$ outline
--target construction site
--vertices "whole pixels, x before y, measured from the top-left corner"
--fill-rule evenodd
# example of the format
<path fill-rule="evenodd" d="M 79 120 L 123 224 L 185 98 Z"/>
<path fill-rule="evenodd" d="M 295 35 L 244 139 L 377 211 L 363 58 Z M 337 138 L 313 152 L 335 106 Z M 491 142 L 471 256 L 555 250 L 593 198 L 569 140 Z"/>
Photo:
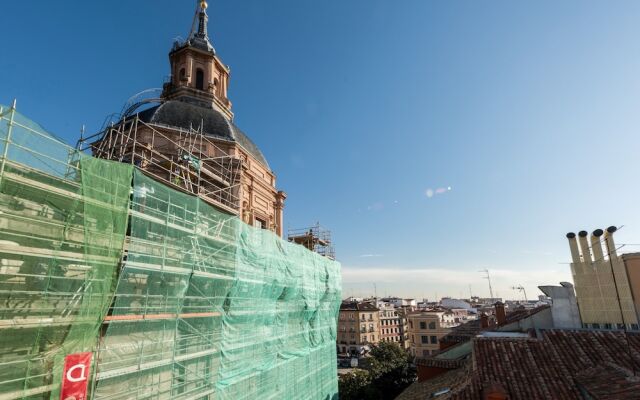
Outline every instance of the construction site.
<path fill-rule="evenodd" d="M 207 2 L 198 1 L 189 38 L 175 41 L 169 55 L 171 75 L 159 94 L 131 100 L 94 135 L 83 135 L 72 147 L 17 111 L 16 104 L 0 107 L 0 400 L 25 399 L 324 399 L 337 399 L 336 327 L 341 295 L 340 263 L 336 263 L 329 235 L 315 227 L 283 240 L 283 211 L 286 194 L 276 188 L 275 175 L 259 148 L 235 125 L 227 92 L 230 69 L 218 58 L 207 34 Z"/>
<path fill-rule="evenodd" d="M 170 142 L 179 151 L 169 158 L 155 150 L 167 137 L 149 127 L 137 140 L 113 135 L 111 127 L 91 148 L 98 158 L 65 144 L 16 111 L 15 105 L 0 110 L 0 230 L 0 399 L 26 399 L 59 398 L 65 357 L 70 354 L 92 353 L 88 394 L 91 399 L 177 399 L 334 398 L 337 394 L 335 339 L 340 296 L 340 266 L 334 260 L 282 239 L 271 231 L 247 225 L 228 209 L 234 207 L 234 172 L 243 162 L 226 155 L 204 159 L 201 149 L 207 140 L 195 131 L 184 135 L 181 143 Z"/>

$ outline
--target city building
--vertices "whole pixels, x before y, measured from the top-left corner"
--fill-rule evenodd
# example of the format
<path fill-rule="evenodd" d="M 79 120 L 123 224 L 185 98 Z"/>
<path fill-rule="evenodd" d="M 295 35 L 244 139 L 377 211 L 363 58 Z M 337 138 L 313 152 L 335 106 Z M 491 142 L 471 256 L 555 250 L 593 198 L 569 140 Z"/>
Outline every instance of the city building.
<path fill-rule="evenodd" d="M 585 231 L 580 231 L 577 235 L 571 232 L 567 234 L 572 260 L 571 269 L 575 286 L 575 291 L 581 320 L 584 327 L 599 329 L 617 329 L 625 327 L 632 330 L 639 330 L 640 290 L 640 256 L 638 253 L 619 256 L 616 247 L 613 236 L 617 229 L 613 226 L 604 231 L 598 228 L 590 235 Z"/>
<path fill-rule="evenodd" d="M 380 342 L 393 342 L 398 344 L 404 348 L 404 344 L 402 332 L 402 327 L 403 323 L 401 321 L 404 317 L 398 313 L 398 309 L 392 306 L 382 306 L 379 311 L 380 327 Z"/>
<path fill-rule="evenodd" d="M 380 309 L 369 302 L 342 302 L 339 313 L 337 335 L 337 345 L 339 353 L 345 355 L 360 356 L 367 353 L 371 350 L 371 346 L 380 342 Z"/>
<path fill-rule="evenodd" d="M 454 321 L 454 316 L 450 311 L 442 309 L 434 309 L 432 310 L 424 310 L 411 312 L 407 314 L 409 328 L 410 350 L 410 354 L 415 357 L 426 357 L 439 351 L 440 347 L 440 339 L 449 333 L 452 327 L 457 325 Z"/>
<path fill-rule="evenodd" d="M 455 299 L 446 297 L 441 299 L 440 304 L 441 307 L 451 309 L 457 308 L 458 309 L 463 309 L 470 310 L 475 312 L 475 310 L 468 301 L 460 299 Z"/>
<path fill-rule="evenodd" d="M 449 333 L 440 339 L 440 352 L 426 357 L 417 357 L 415 361 L 417 366 L 418 376 L 419 381 L 431 379 L 454 369 L 460 368 L 463 364 L 460 360 L 466 360 L 471 354 L 473 348 L 471 344 L 472 340 L 478 336 L 493 337 L 528 337 L 534 332 L 541 329 L 575 329 L 580 328 L 576 305 L 566 304 L 572 290 L 571 284 L 562 283 L 561 286 L 541 286 L 539 289 L 558 296 L 558 308 L 551 305 L 542 305 L 533 309 L 523 307 L 507 312 L 504 303 L 496 301 L 490 314 L 482 313 L 479 319 L 470 321 L 457 326 L 453 327 Z"/>
<path fill-rule="evenodd" d="M 240 217 L 246 224 L 273 231 L 283 237 L 283 213 L 286 194 L 276 188 L 276 177 L 259 148 L 234 122 L 231 102 L 228 97 L 230 82 L 230 69 L 222 60 L 210 41 L 207 30 L 208 17 L 204 1 L 187 41 L 175 41 L 169 54 L 170 78 L 164 85 L 159 98 L 140 98 L 126 105 L 121 118 L 96 135 L 81 139 L 80 146 L 91 150 L 96 157 L 133 164 L 170 187 L 189 193 L 195 194 L 208 203 Z"/>
<path fill-rule="evenodd" d="M 381 298 L 380 301 L 391 304 L 392 305 L 397 308 L 402 307 L 415 307 L 417 304 L 415 299 L 409 299 L 411 298 L 406 299 L 397 297 L 384 297 L 386 298 Z"/>
<path fill-rule="evenodd" d="M 401 307 L 396 309 L 399 317 L 400 342 L 401 347 L 406 350 L 410 350 L 410 345 L 409 328 L 407 316 L 410 312 L 414 311 L 415 307 Z"/>

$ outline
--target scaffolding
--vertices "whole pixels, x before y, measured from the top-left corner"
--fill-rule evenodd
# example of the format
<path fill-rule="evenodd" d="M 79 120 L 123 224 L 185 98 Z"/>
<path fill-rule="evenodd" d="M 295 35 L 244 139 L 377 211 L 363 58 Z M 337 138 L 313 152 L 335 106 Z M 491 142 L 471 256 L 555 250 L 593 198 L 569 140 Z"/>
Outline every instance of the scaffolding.
<path fill-rule="evenodd" d="M 308 249 L 332 260 L 335 260 L 335 252 L 331 237 L 331 232 L 318 223 L 311 227 L 299 229 L 290 229 L 287 236 L 289 241 L 303 246 Z"/>
<path fill-rule="evenodd" d="M 341 298 L 340 265 L 266 231 L 249 226 L 200 195 L 165 183 L 134 162 L 115 162 L 92 157 L 64 144 L 10 107 L 0 107 L 0 341 L 0 399 L 58 398 L 65 355 L 83 352 L 93 352 L 89 398 L 105 400 L 130 399 L 333 399 L 337 397 L 336 322 Z"/>
<path fill-rule="evenodd" d="M 128 115 L 126 111 L 119 123 L 110 125 L 97 134 L 80 140 L 78 144 L 79 151 L 89 151 L 96 157 L 134 165 L 150 176 L 176 189 L 197 195 L 208 203 L 237 216 L 240 210 L 240 202 L 239 195 L 242 163 L 240 159 L 229 154 L 204 134 L 202 124 L 196 129 L 192 128 L 188 130 L 143 122 L 138 114 Z"/>

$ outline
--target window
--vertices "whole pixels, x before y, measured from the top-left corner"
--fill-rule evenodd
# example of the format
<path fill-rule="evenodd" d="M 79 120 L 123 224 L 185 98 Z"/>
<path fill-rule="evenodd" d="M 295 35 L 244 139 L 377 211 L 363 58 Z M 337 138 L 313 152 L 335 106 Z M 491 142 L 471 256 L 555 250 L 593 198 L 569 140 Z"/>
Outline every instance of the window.
<path fill-rule="evenodd" d="M 610 329 L 612 328 L 612 324 L 608 323 L 607 323 L 605 324 L 604 325 L 604 329 Z"/>
<path fill-rule="evenodd" d="M 593 325 L 592 323 L 592 328 L 595 329 L 600 329 L 600 324 L 598 323 L 594 323 Z"/>
<path fill-rule="evenodd" d="M 258 218 L 255 218 L 254 223 L 254 227 L 261 229 L 266 229 L 267 227 L 266 221 L 263 220 Z"/>
<path fill-rule="evenodd" d="M 426 322 L 422 321 L 420 323 L 420 329 L 426 329 L 427 327 L 427 326 Z"/>
<path fill-rule="evenodd" d="M 631 326 L 631 330 L 637 330 L 639 329 L 639 325 L 634 323 L 632 323 Z"/>
<path fill-rule="evenodd" d="M 426 344 L 430 343 L 429 342 L 429 337 L 427 336 L 421 336 L 421 343 Z"/>
<path fill-rule="evenodd" d="M 431 344 L 437 344 L 438 342 L 437 336 L 430 336 L 430 340 Z"/>
<path fill-rule="evenodd" d="M 179 78 L 181 81 L 186 80 L 186 73 L 185 68 L 181 68 L 179 72 Z"/>
<path fill-rule="evenodd" d="M 436 329 L 436 323 L 434 322 L 430 322 L 429 325 L 429 329 Z"/>
<path fill-rule="evenodd" d="M 203 90 L 204 90 L 204 71 L 201 69 L 197 69 L 196 72 L 196 89 Z"/>

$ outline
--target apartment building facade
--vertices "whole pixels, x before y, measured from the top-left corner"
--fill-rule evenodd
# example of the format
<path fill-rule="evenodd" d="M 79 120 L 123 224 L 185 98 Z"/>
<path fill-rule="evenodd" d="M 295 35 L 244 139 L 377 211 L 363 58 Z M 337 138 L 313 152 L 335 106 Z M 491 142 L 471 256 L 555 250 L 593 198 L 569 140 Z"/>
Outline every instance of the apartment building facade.
<path fill-rule="evenodd" d="M 367 302 L 350 302 L 346 301 L 341 303 L 338 322 L 337 347 L 338 353 L 345 355 L 358 356 L 363 355 L 371 350 L 371 346 L 379 343 L 381 338 L 380 331 L 380 309 L 372 304 Z"/>
<path fill-rule="evenodd" d="M 396 308 L 390 305 L 380 307 L 380 341 L 385 342 L 391 342 L 396 343 L 402 346 L 401 318 L 403 318 L 398 312 Z"/>
<path fill-rule="evenodd" d="M 440 310 L 425 310 L 412 312 L 407 315 L 410 345 L 409 348 L 410 354 L 415 357 L 426 357 L 439 351 L 440 339 L 449 333 L 453 327 L 458 325 L 455 321 L 455 316 L 450 311 L 438 309 Z"/>

